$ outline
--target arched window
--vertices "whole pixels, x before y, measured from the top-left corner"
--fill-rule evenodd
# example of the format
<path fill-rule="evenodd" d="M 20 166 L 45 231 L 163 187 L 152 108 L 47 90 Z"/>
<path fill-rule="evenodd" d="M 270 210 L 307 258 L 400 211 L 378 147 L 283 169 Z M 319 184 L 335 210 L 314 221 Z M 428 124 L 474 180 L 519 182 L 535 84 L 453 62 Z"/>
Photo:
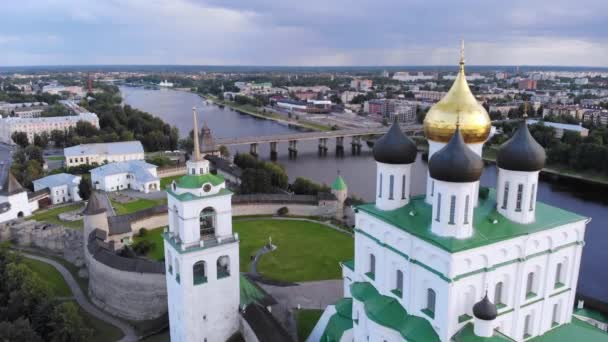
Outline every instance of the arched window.
<path fill-rule="evenodd" d="M 534 272 L 530 272 L 527 277 L 526 290 L 526 298 L 528 298 L 532 297 L 536 295 L 534 292 L 534 286 L 535 276 Z"/>
<path fill-rule="evenodd" d="M 528 338 L 528 337 L 532 336 L 532 316 L 529 314 L 525 316 L 524 327 L 524 338 Z"/>
<path fill-rule="evenodd" d="M 167 263 L 168 273 L 171 274 L 173 273 L 172 260 L 172 256 L 170 251 L 168 249 L 167 252 L 167 256 L 166 261 Z"/>
<path fill-rule="evenodd" d="M 495 285 L 494 300 L 494 304 L 498 306 L 500 305 L 504 305 L 503 298 L 503 282 L 499 282 Z"/>
<path fill-rule="evenodd" d="M 437 207 L 435 220 L 438 222 L 440 221 L 441 207 L 441 193 L 438 193 L 437 196 Z"/>
<path fill-rule="evenodd" d="M 402 178 L 402 194 L 401 198 L 404 199 L 406 199 L 406 175 L 403 175 Z"/>
<path fill-rule="evenodd" d="M 434 196 L 435 181 L 433 180 L 432 179 L 431 186 L 431 197 Z"/>
<path fill-rule="evenodd" d="M 389 199 L 392 200 L 394 199 L 394 175 L 390 175 L 389 180 Z"/>
<path fill-rule="evenodd" d="M 382 173 L 379 173 L 378 188 L 378 198 L 381 198 L 382 196 L 382 184 L 383 186 L 382 177 Z"/>
<path fill-rule="evenodd" d="M 396 286 L 394 292 L 395 293 L 400 297 L 402 297 L 403 293 L 403 273 L 401 270 L 397 270 L 396 273 Z"/>
<path fill-rule="evenodd" d="M 555 303 L 553 307 L 552 318 L 552 326 L 554 326 L 559 325 L 560 321 L 559 316 L 559 303 Z"/>
<path fill-rule="evenodd" d="M 175 261 L 175 266 L 176 280 L 179 284 L 180 282 L 180 267 L 178 258 L 176 256 Z"/>
<path fill-rule="evenodd" d="M 502 209 L 507 209 L 508 200 L 509 188 L 509 182 L 505 182 L 504 185 L 503 198 Z"/>
<path fill-rule="evenodd" d="M 535 200 L 536 184 L 532 184 L 531 189 L 530 200 L 529 211 L 533 211 L 534 209 Z"/>
<path fill-rule="evenodd" d="M 426 306 L 423 312 L 430 316 L 430 317 L 434 318 L 436 302 L 436 294 L 434 290 L 428 287 L 427 291 Z"/>
<path fill-rule="evenodd" d="M 469 224 L 469 206 L 470 196 L 468 195 L 466 195 L 465 200 L 464 218 L 464 224 Z"/>
<path fill-rule="evenodd" d="M 200 234 L 201 238 L 208 237 L 212 237 L 215 235 L 216 213 L 214 209 L 209 206 L 201 211 L 200 216 Z"/>
<path fill-rule="evenodd" d="M 193 284 L 196 285 L 200 284 L 208 282 L 207 281 L 207 272 L 206 265 L 205 261 L 200 261 L 196 262 L 193 266 Z"/>
<path fill-rule="evenodd" d="M 194 175 L 195 173 L 195 168 L 192 168 L 191 170 L 191 174 Z"/>
<path fill-rule="evenodd" d="M 563 264 L 561 262 L 556 265 L 555 279 L 554 283 L 554 287 L 557 288 L 563 286 L 562 275 Z"/>
<path fill-rule="evenodd" d="M 229 256 L 225 255 L 224 256 L 220 256 L 217 261 L 217 277 L 218 279 L 230 276 L 230 261 Z"/>
<path fill-rule="evenodd" d="M 455 195 L 451 195 L 450 202 L 449 222 L 449 224 L 455 224 L 455 213 L 456 197 Z"/>
<path fill-rule="evenodd" d="M 521 211 L 522 205 L 523 188 L 523 184 L 518 184 L 516 202 L 516 211 Z"/>
<path fill-rule="evenodd" d="M 374 254 L 370 254 L 369 261 L 369 267 L 368 276 L 369 276 L 373 279 L 375 275 L 375 266 L 376 262 Z"/>
<path fill-rule="evenodd" d="M 176 205 L 174 205 L 173 208 L 173 218 L 172 227 L 174 232 L 179 232 L 179 213 L 178 209 Z"/>

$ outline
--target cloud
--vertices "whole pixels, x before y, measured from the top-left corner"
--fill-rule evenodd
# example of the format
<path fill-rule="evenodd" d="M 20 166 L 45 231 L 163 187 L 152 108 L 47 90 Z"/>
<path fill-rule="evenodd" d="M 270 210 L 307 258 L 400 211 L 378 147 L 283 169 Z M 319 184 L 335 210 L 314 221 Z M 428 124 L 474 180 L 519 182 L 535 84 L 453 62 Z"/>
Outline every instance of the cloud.
<path fill-rule="evenodd" d="M 305 1 L 283 0 L 117 0 L 95 1 L 56 0 L 48 1 L 22 0 L 3 4 L 3 19 L 0 23 L 0 43 L 5 53 L 0 54 L 0 65 L 49 64 L 222 64 L 259 65 L 402 65 L 455 64 L 458 58 L 458 40 L 465 37 L 467 43 L 467 58 L 470 64 L 548 64 L 608 66 L 606 54 L 608 0 L 535 0 L 513 0 L 508 2 L 495 0 L 356 0 L 309 0 Z"/>

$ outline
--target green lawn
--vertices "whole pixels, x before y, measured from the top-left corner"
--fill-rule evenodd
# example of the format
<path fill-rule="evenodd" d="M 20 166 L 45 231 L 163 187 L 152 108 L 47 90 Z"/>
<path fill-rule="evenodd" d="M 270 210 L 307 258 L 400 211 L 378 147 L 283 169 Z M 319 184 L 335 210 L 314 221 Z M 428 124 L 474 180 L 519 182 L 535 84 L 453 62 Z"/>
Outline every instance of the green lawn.
<path fill-rule="evenodd" d="M 45 159 L 50 160 L 54 160 L 58 161 L 60 160 L 64 160 L 64 156 L 48 156 L 46 157 L 45 158 Z"/>
<path fill-rule="evenodd" d="M 351 236 L 339 232 L 318 223 L 303 221 L 266 219 L 268 220 L 253 220 L 241 221 L 235 220 L 233 225 L 234 231 L 239 233 L 240 245 L 240 262 L 241 272 L 249 270 L 250 258 L 256 251 L 267 243 L 268 237 L 272 236 L 272 241 L 278 248 L 271 253 L 264 255 L 258 264 L 258 271 L 265 276 L 272 279 L 295 282 L 320 280 L 341 278 L 341 271 L 338 262 L 352 259 L 354 254 L 354 241 Z"/>
<path fill-rule="evenodd" d="M 177 180 L 185 175 L 176 175 L 178 176 L 173 176 L 165 177 L 160 179 L 160 189 L 163 190 L 168 186 L 170 185 L 173 180 Z"/>
<path fill-rule="evenodd" d="M 119 341 L 124 335 L 120 329 L 97 318 L 89 314 L 80 307 L 77 302 L 73 301 L 75 305 L 79 308 L 80 314 L 86 324 L 90 328 L 94 330 L 93 335 L 91 339 L 88 340 L 91 342 L 102 342 Z"/>
<path fill-rule="evenodd" d="M 70 289 L 64 279 L 58 271 L 52 266 L 44 262 L 33 259 L 25 258 L 24 257 L 23 262 L 43 280 L 47 283 L 53 292 L 54 296 L 61 297 L 69 297 L 73 295 Z"/>
<path fill-rule="evenodd" d="M 142 240 L 147 240 L 152 242 L 152 247 L 146 256 L 152 260 L 161 261 L 164 259 L 164 252 L 162 232 L 164 227 L 156 228 L 157 229 L 148 230 L 144 237 L 140 237 L 136 234 L 134 237 L 134 242 Z"/>
<path fill-rule="evenodd" d="M 131 213 L 166 203 L 166 199 L 158 200 L 142 199 L 138 199 L 133 201 L 125 203 L 121 203 L 113 200 L 110 201 L 115 210 L 116 215 L 121 215 Z"/>
<path fill-rule="evenodd" d="M 79 230 L 83 229 L 83 220 L 73 221 L 63 221 L 59 220 L 58 215 L 61 213 L 75 210 L 84 208 L 82 203 L 77 203 L 69 205 L 50 209 L 46 210 L 44 209 L 37 212 L 29 218 L 38 221 L 52 223 L 75 229 Z"/>
<path fill-rule="evenodd" d="M 296 310 L 296 322 L 298 337 L 298 341 L 305 341 L 312 331 L 314 327 L 320 318 L 324 310 L 308 309 Z"/>

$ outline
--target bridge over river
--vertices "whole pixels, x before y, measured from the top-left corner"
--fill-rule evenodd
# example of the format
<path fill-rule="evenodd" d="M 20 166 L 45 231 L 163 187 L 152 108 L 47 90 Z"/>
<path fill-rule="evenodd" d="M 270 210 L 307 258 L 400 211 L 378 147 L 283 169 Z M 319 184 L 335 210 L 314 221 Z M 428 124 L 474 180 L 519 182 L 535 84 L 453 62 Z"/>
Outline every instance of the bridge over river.
<path fill-rule="evenodd" d="M 336 139 L 336 153 L 343 153 L 344 149 L 344 137 L 350 137 L 352 150 L 354 154 L 359 154 L 362 146 L 361 139 L 366 136 L 379 135 L 388 132 L 388 127 L 382 127 L 378 128 L 360 129 L 323 131 L 264 136 L 257 136 L 230 138 L 221 138 L 215 140 L 215 145 L 218 146 L 250 145 L 250 153 L 257 156 L 257 144 L 270 143 L 270 155 L 272 160 L 276 159 L 277 153 L 277 144 L 280 142 L 288 142 L 289 146 L 289 156 L 293 157 L 297 156 L 297 142 L 307 140 L 318 140 L 319 143 L 318 148 L 321 155 L 327 154 L 327 143 L 328 139 Z M 418 124 L 414 125 L 405 125 L 401 126 L 402 130 L 408 134 L 415 135 L 422 132 L 423 126 Z"/>

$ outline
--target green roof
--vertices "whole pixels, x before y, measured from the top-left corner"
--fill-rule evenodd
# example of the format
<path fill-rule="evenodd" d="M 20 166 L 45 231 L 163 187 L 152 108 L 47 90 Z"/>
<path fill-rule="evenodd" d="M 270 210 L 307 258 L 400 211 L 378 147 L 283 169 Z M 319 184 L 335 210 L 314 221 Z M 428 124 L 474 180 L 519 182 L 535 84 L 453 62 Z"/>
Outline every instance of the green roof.
<path fill-rule="evenodd" d="M 352 271 L 354 271 L 354 260 L 348 260 L 350 261 L 346 261 L 342 262 L 342 265 L 346 266 L 348 268 Z"/>
<path fill-rule="evenodd" d="M 240 305 L 243 307 L 255 302 L 260 301 L 266 297 L 266 294 L 262 291 L 255 285 L 249 281 L 250 280 L 240 274 Z"/>
<path fill-rule="evenodd" d="M 208 174 L 198 175 L 185 175 L 177 181 L 177 186 L 181 188 L 185 188 L 192 189 L 200 188 L 207 183 L 211 183 L 214 187 L 224 183 L 224 178 L 221 176 L 212 174 Z"/>
<path fill-rule="evenodd" d="M 395 298 L 382 295 L 368 282 L 356 282 L 351 285 L 351 293 L 353 297 L 363 303 L 366 315 L 370 319 L 378 324 L 399 332 L 406 341 L 419 342 L 426 342 L 439 341 L 439 338 L 429 322 L 424 318 L 417 316 L 408 314 L 399 302 Z"/>
<path fill-rule="evenodd" d="M 573 313 L 576 315 L 582 316 L 588 318 L 593 319 L 600 322 L 607 323 L 608 323 L 608 316 L 598 311 L 582 308 L 583 309 L 578 309 Z"/>
<path fill-rule="evenodd" d="M 588 323 L 573 317 L 571 323 L 562 325 L 551 330 L 540 336 L 527 340 L 534 342 L 564 342 L 579 341 L 608 342 L 608 333 L 601 330 Z"/>
<path fill-rule="evenodd" d="M 347 188 L 347 186 L 343 178 L 339 175 L 338 175 L 334 181 L 331 187 L 334 190 L 346 190 Z"/>
<path fill-rule="evenodd" d="M 522 224 L 511 221 L 496 211 L 495 189 L 491 189 L 486 199 L 480 197 L 478 206 L 474 212 L 474 233 L 470 238 L 460 239 L 439 236 L 431 232 L 432 207 L 424 201 L 424 195 L 414 196 L 408 205 L 389 211 L 383 211 L 377 208 L 374 203 L 360 205 L 356 208 L 426 241 L 449 252 L 457 252 L 478 247 L 521 236 L 557 227 L 578 221 L 587 220 L 583 216 L 539 202 L 536 205 L 536 221 L 529 224 Z"/>
<path fill-rule="evenodd" d="M 459 331 L 452 337 L 452 341 L 457 342 L 510 342 L 514 340 L 506 336 L 495 330 L 493 336 L 489 337 L 482 337 L 475 335 L 473 323 L 468 323 Z"/>
<path fill-rule="evenodd" d="M 336 313 L 330 317 L 324 332 L 320 340 L 324 342 L 339 342 L 341 339 L 344 332 L 353 328 L 352 313 L 352 298 L 341 298 L 335 305 Z"/>
<path fill-rule="evenodd" d="M 225 188 L 220 189 L 218 193 L 210 195 L 202 196 L 198 196 L 188 192 L 185 192 L 181 194 L 178 194 L 174 192 L 169 188 L 171 187 L 167 187 L 165 191 L 170 195 L 179 200 L 180 201 L 186 201 L 195 200 L 203 198 L 209 198 L 217 196 L 232 194 L 233 193 L 229 190 Z"/>

